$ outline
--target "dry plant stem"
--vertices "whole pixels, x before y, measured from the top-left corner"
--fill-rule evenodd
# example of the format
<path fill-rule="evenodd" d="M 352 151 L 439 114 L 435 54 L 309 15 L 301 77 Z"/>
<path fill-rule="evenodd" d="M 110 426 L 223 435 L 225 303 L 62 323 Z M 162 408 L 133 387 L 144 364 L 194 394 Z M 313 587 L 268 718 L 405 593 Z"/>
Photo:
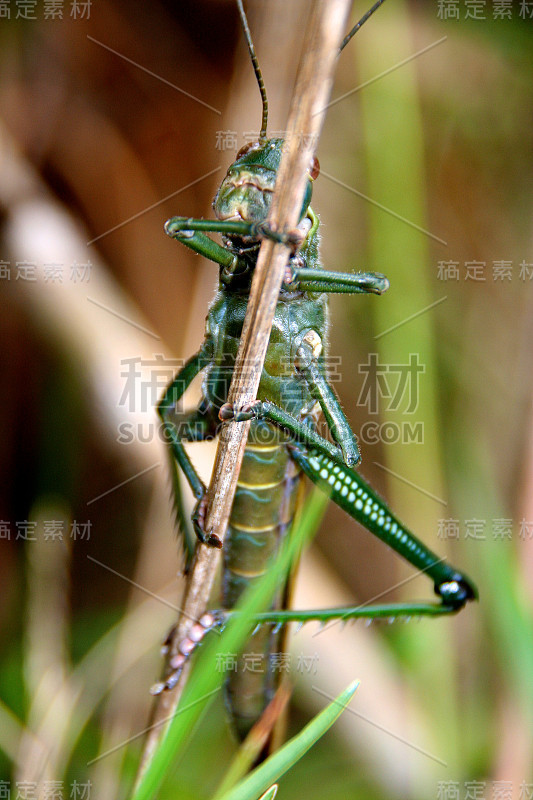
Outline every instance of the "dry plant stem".
<path fill-rule="evenodd" d="M 271 228 L 277 231 L 290 231 L 298 225 L 308 173 L 308 168 L 315 150 L 323 120 L 323 111 L 328 101 L 340 42 L 346 26 L 351 0 L 313 0 L 303 46 L 303 51 L 287 126 L 287 135 L 268 221 Z M 287 246 L 265 239 L 262 244 L 254 274 L 241 341 L 229 394 L 228 402 L 239 408 L 255 400 L 285 267 L 291 251 Z M 223 543 L 249 429 L 250 422 L 229 422 L 223 427 L 208 495 L 209 500 L 206 517 L 206 529 Z M 206 609 L 220 557 L 220 549 L 198 545 L 182 607 L 182 613 L 173 644 L 173 650 L 187 634 L 193 620 L 198 619 Z M 143 761 L 145 766 L 164 732 L 163 720 L 175 712 L 187 677 L 188 667 L 186 663 L 176 687 L 160 696 L 153 720 L 154 727 L 147 741 Z"/>

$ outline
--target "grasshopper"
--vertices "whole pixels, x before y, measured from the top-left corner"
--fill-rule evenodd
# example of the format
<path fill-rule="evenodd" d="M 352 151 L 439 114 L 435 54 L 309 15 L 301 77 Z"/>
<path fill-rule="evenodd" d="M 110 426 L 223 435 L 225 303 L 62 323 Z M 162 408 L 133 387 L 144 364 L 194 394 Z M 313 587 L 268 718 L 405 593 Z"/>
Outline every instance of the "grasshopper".
<path fill-rule="evenodd" d="M 461 610 L 468 601 L 477 598 L 477 590 L 468 577 L 441 559 L 404 526 L 387 505 L 355 470 L 361 458 L 357 440 L 326 377 L 327 298 L 330 293 L 380 295 L 390 287 L 386 276 L 372 272 L 347 273 L 325 270 L 319 260 L 319 220 L 310 205 L 313 185 L 319 174 L 318 161 L 312 160 L 298 228 L 285 236 L 270 231 L 266 221 L 284 142 L 267 136 L 268 103 L 242 2 L 237 0 L 243 28 L 262 99 L 262 125 L 258 140 L 242 148 L 228 170 L 213 202 L 215 221 L 174 216 L 165 225 L 166 234 L 219 265 L 219 289 L 207 315 L 205 338 L 200 348 L 169 385 L 158 407 L 168 441 L 175 478 L 181 469 L 197 501 L 191 523 L 200 542 L 220 546 L 205 530 L 206 489 L 186 453 L 183 443 L 211 439 L 225 420 L 252 421 L 224 547 L 221 611 L 207 612 L 193 627 L 171 661 L 172 674 L 152 689 L 155 694 L 175 685 L 186 659 L 210 629 L 223 624 L 246 588 L 262 576 L 290 530 L 303 474 L 325 491 L 349 515 L 432 580 L 439 603 L 416 602 L 302 611 L 286 609 L 288 589 L 281 589 L 271 609 L 258 616 L 259 626 L 245 650 L 265 657 L 280 651 L 280 627 L 290 622 L 451 614 Z M 260 243 L 266 237 L 292 244 L 279 297 L 256 401 L 245 408 L 234 408 L 226 402 Z M 244 738 L 263 712 L 276 690 L 280 674 L 271 668 L 261 672 L 242 670 L 242 660 L 226 682 L 226 700 L 237 736 Z M 203 371 L 203 396 L 198 408 L 176 420 L 175 409 L 192 380 Z M 379 0 L 362 18 L 343 41 L 341 49 L 383 1 Z M 320 435 L 316 426 L 322 413 L 333 441 Z M 194 536 L 185 539 L 187 554 L 192 557 Z M 214 241 L 208 233 L 221 233 L 222 245 Z"/>

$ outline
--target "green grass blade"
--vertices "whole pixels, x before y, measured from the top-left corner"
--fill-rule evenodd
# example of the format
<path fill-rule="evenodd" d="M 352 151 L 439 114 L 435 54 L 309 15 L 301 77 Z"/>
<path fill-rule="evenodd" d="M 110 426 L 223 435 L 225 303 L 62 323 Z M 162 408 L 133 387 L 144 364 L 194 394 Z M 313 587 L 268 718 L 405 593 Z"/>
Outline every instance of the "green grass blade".
<path fill-rule="evenodd" d="M 277 792 L 278 786 L 279 785 L 275 784 L 271 787 L 270 787 L 260 799 L 261 800 L 274 800 L 275 797 Z"/>
<path fill-rule="evenodd" d="M 359 684 L 358 680 L 354 681 L 329 705 L 321 712 L 295 736 L 279 750 L 230 791 L 221 796 L 216 794 L 215 800 L 257 800 L 261 793 L 296 763 L 331 726 L 340 715 L 353 696 Z"/>
<path fill-rule="evenodd" d="M 267 743 L 270 736 L 275 727 L 279 717 L 283 714 L 290 697 L 290 690 L 282 684 L 278 689 L 273 699 L 267 707 L 261 718 L 254 726 L 238 750 L 217 789 L 217 795 L 223 795 L 228 791 L 249 772 L 257 758 Z"/>

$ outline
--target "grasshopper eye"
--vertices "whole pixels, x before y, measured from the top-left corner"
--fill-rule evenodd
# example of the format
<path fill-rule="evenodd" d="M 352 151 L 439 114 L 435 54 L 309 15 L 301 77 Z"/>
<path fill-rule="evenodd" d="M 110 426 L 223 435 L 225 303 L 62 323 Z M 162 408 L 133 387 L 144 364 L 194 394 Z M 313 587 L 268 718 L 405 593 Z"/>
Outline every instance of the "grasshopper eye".
<path fill-rule="evenodd" d="M 252 150 L 257 149 L 261 146 L 259 142 L 252 142 L 244 145 L 238 152 L 236 156 L 236 161 L 248 153 Z"/>
<path fill-rule="evenodd" d="M 311 161 L 309 169 L 309 173 L 311 180 L 315 180 L 319 176 L 320 172 L 320 166 L 318 158 L 315 155 Z"/>

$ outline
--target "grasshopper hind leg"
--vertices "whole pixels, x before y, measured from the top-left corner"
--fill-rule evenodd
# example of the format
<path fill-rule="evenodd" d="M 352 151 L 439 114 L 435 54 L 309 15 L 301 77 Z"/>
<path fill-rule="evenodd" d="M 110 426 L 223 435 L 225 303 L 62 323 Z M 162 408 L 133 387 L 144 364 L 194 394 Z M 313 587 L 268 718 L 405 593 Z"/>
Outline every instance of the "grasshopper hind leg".
<path fill-rule="evenodd" d="M 225 623 L 225 614 L 219 610 L 204 613 L 201 618 L 193 624 L 187 636 L 182 639 L 177 648 L 177 652 L 168 660 L 171 671 L 163 681 L 158 682 L 151 687 L 150 691 L 151 695 L 159 695 L 164 691 L 174 688 L 186 662 L 210 631 L 223 627 Z M 162 647 L 162 654 L 167 655 L 172 643 L 175 632 L 175 625 L 170 631 Z"/>
<path fill-rule="evenodd" d="M 384 501 L 366 482 L 359 474 L 345 465 L 341 466 L 325 454 L 314 450 L 307 450 L 300 446 L 292 445 L 292 456 L 307 476 L 330 496 L 332 500 L 370 532 L 381 539 L 422 573 L 426 574 L 433 580 L 435 593 L 441 600 L 443 613 L 458 611 L 470 600 L 477 599 L 477 590 L 468 577 L 455 569 L 432 551 L 410 531 L 392 512 Z M 409 613 L 408 609 L 400 613 Z"/>

